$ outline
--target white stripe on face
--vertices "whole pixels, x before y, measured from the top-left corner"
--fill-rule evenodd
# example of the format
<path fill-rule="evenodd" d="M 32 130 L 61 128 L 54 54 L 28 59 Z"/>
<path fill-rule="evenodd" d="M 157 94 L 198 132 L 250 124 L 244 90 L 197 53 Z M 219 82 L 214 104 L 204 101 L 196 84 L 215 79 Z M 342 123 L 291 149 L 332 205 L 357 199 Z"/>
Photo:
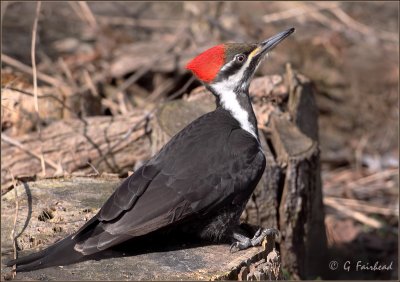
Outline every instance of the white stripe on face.
<path fill-rule="evenodd" d="M 212 87 L 219 95 L 220 102 L 222 107 L 231 113 L 234 118 L 238 121 L 242 129 L 245 130 L 251 134 L 256 138 L 258 138 L 256 134 L 255 129 L 249 120 L 249 115 L 247 111 L 241 107 L 236 95 L 238 95 L 234 91 L 235 83 L 231 80 L 228 79 L 214 84 L 213 83 Z"/>
<path fill-rule="evenodd" d="M 257 139 L 256 130 L 249 120 L 249 114 L 240 104 L 235 89 L 238 89 L 239 85 L 244 91 L 248 86 L 249 81 L 243 82 L 244 73 L 249 66 L 252 58 L 257 54 L 259 48 L 255 48 L 248 56 L 247 60 L 239 70 L 225 79 L 221 81 L 214 83 L 210 85 L 218 95 L 220 100 L 221 106 L 232 114 L 232 115 L 239 123 L 242 129 L 245 130 L 251 134 Z M 221 69 L 222 72 L 232 66 L 235 62 L 235 56 L 231 61 L 224 65 Z"/>

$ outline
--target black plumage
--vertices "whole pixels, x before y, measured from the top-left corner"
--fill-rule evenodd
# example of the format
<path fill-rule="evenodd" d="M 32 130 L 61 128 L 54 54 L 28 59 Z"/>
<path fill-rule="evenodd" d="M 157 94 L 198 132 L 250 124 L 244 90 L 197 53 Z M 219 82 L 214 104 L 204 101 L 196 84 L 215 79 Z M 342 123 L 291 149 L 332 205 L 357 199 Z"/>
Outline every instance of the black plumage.
<path fill-rule="evenodd" d="M 125 180 L 104 205 L 96 217 L 96 221 L 90 222 L 74 238 L 78 239 L 89 229 L 92 234 L 91 238 L 77 244 L 77 248 L 86 255 L 111 247 L 129 238 L 144 235 L 168 225 L 177 225 L 181 222 L 196 217 L 193 222 L 204 221 L 203 217 L 210 217 L 210 211 L 217 211 L 230 205 L 242 206 L 247 200 L 256 184 L 257 178 L 264 168 L 265 160 L 257 140 L 239 127 L 238 122 L 221 108 L 203 116 L 196 120 L 174 137 L 150 160 L 132 175 Z"/>
<path fill-rule="evenodd" d="M 197 119 L 176 135 L 151 159 L 121 184 L 103 206 L 96 216 L 89 221 L 75 234 L 58 243 L 58 249 L 69 247 L 68 252 L 64 251 L 63 261 L 69 261 L 68 255 L 75 257 L 93 254 L 111 247 L 130 239 L 150 233 L 166 226 L 178 228 L 184 232 L 196 234 L 202 239 L 213 240 L 229 240 L 229 228 L 237 223 L 244 206 L 254 189 L 265 167 L 265 159 L 258 141 L 249 133 L 241 129 L 238 122 L 225 110 L 220 108 Z M 58 256 L 57 244 L 43 252 L 44 256 L 37 255 L 27 259 L 23 258 L 8 262 L 9 266 L 17 263 L 19 272 L 48 266 L 56 262 L 50 256 Z"/>

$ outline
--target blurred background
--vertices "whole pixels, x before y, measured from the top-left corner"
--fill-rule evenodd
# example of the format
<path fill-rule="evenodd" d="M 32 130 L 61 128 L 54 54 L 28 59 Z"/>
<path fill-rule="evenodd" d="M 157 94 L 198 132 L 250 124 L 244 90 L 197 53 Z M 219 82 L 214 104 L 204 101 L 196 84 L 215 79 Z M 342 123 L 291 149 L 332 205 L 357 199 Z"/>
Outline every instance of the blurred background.
<path fill-rule="evenodd" d="M 289 27 L 296 27 L 296 33 L 273 52 L 267 62 L 261 65 L 258 75 L 282 73 L 287 62 L 296 70 L 312 80 L 317 91 L 316 98 L 319 114 L 319 127 L 326 228 L 331 259 L 341 262 L 362 260 L 373 265 L 376 261 L 394 264 L 391 271 L 364 271 L 356 272 L 336 271 L 333 278 L 363 278 L 397 279 L 398 252 L 399 174 L 398 126 L 399 112 L 398 98 L 399 80 L 399 4 L 395 2 L 286 2 L 43 2 L 40 7 L 35 42 L 39 90 L 42 95 L 73 95 L 72 111 L 65 111 L 41 100 L 40 107 L 40 126 L 36 121 L 32 94 L 31 56 L 32 34 L 37 8 L 37 2 L 2 2 L 2 83 L 2 132 L 9 138 L 19 138 L 49 125 L 55 121 L 76 115 L 80 117 L 125 115 L 138 107 L 150 110 L 154 105 L 166 99 L 179 97 L 200 85 L 183 67 L 188 60 L 205 49 L 223 42 L 257 42 Z M 7 93 L 3 90 L 17 88 L 24 91 Z"/>

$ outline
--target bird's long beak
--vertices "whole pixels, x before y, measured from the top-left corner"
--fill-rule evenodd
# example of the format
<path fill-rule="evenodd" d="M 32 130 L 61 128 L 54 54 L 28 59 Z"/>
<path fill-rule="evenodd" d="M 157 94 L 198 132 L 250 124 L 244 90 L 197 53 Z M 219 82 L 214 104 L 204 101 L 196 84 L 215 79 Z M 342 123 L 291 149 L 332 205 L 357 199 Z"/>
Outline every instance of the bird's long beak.
<path fill-rule="evenodd" d="M 248 60 L 248 66 L 245 72 L 242 80 L 248 82 L 247 86 L 262 60 L 266 57 L 264 56 L 287 37 L 295 31 L 294 27 L 279 33 L 264 41 L 258 44 L 258 45 L 250 54 Z"/>
<path fill-rule="evenodd" d="M 259 44 L 258 50 L 256 55 L 259 55 L 264 54 L 270 51 L 282 41 L 295 31 L 295 29 L 293 28 L 291 28 L 287 30 L 279 33 L 266 40 Z"/>
<path fill-rule="evenodd" d="M 254 74 L 260 63 L 267 53 L 270 51 L 282 41 L 291 34 L 295 31 L 294 27 L 279 33 L 264 41 L 258 44 L 258 46 L 250 53 L 249 58 L 249 63 L 248 74 L 252 75 L 253 74 Z"/>

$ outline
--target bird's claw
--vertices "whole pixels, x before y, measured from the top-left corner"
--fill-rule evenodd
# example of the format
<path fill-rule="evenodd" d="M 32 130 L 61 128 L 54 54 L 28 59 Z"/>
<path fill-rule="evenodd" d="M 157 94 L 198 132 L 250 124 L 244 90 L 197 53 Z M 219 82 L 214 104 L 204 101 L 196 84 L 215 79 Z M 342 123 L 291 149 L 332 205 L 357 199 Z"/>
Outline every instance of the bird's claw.
<path fill-rule="evenodd" d="M 262 229 L 264 228 L 259 228 L 256 232 L 252 239 L 253 240 L 254 240 L 260 237 L 267 237 L 265 236 L 273 235 L 274 237 L 274 239 L 276 239 L 280 237 L 280 231 L 274 228 L 268 228 Z"/>
<path fill-rule="evenodd" d="M 242 239 L 231 244 L 230 249 L 230 253 L 234 253 L 238 251 L 246 249 L 253 246 L 260 246 L 265 238 L 270 235 L 274 235 L 274 239 L 279 238 L 280 234 L 278 230 L 273 228 L 268 228 L 264 229 L 260 228 L 256 232 L 252 239 L 248 238 L 242 238 Z"/>
<path fill-rule="evenodd" d="M 234 253 L 238 251 L 246 249 L 252 246 L 251 241 L 248 237 L 247 240 L 242 241 L 237 241 L 231 244 L 230 251 L 232 253 Z"/>
<path fill-rule="evenodd" d="M 258 237 L 258 235 L 259 237 L 262 231 L 262 228 L 259 228 L 256 232 L 253 237 L 253 239 Z"/>
<path fill-rule="evenodd" d="M 239 242 L 235 242 L 231 244 L 230 249 L 230 253 L 234 253 L 239 251 L 240 250 L 239 247 Z"/>
<path fill-rule="evenodd" d="M 263 229 L 261 228 L 259 229 L 258 229 L 251 241 L 252 246 L 257 246 L 261 245 L 264 238 L 270 235 L 272 235 L 274 236 L 274 240 L 280 236 L 280 232 L 277 229 L 273 228 L 267 228 Z"/>

